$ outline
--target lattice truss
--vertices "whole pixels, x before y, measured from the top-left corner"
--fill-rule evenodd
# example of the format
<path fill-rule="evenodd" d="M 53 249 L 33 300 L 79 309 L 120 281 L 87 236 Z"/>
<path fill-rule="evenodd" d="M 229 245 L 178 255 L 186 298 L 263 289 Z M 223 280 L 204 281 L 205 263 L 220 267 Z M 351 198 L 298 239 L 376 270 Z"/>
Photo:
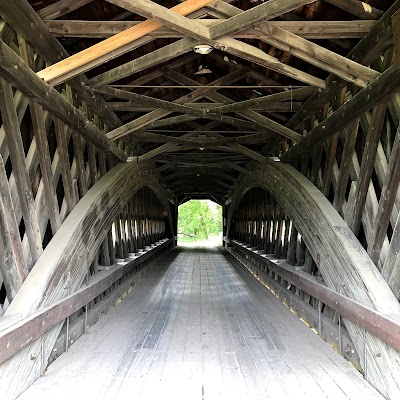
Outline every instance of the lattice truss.
<path fill-rule="evenodd" d="M 0 101 L 2 121 L 0 136 L 1 153 L 0 157 L 1 245 L 1 314 L 5 311 L 31 269 L 66 218 L 90 188 L 119 161 L 132 154 L 132 150 L 122 143 L 114 149 L 117 157 L 89 139 L 71 126 L 67 117 L 63 120 L 43 108 L 5 80 L 1 78 Z M 91 275 L 98 270 L 98 265 L 113 265 L 118 258 L 125 258 L 128 254 L 153 243 L 165 236 L 164 212 L 152 190 L 144 187 L 128 203 L 113 224 L 90 268 Z M 84 91 L 78 81 L 71 84 L 65 84 L 59 89 L 64 103 L 71 106 L 72 111 L 66 111 L 66 116 L 74 112 L 101 135 L 121 123 L 112 112 L 101 111 L 104 100 Z M 45 65 L 44 59 L 34 52 L 24 39 L 13 32 L 8 25 L 3 24 L 3 39 L 8 38 L 8 43 L 34 71 L 39 70 Z"/>

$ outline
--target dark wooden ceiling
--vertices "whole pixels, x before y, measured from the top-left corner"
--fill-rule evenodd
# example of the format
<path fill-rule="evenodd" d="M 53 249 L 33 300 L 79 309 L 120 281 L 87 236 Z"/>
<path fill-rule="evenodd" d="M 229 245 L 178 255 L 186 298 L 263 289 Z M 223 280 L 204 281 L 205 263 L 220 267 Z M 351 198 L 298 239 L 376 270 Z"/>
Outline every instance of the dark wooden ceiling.
<path fill-rule="evenodd" d="M 337 0 L 315 1 L 283 13 L 267 22 L 258 21 L 238 30 L 232 29 L 227 38 L 215 36 L 213 50 L 207 56 L 193 53 L 190 36 L 201 42 L 196 26 L 216 27 L 227 18 L 255 7 L 264 12 L 263 4 L 280 2 L 256 0 L 226 1 L 217 0 L 187 16 L 189 34 L 184 27 L 175 26 L 166 11 L 167 21 L 162 20 L 164 26 L 148 35 L 137 39 L 120 54 L 108 54 L 104 61 L 96 62 L 72 74 L 84 72 L 89 79 L 88 84 L 101 94 L 122 122 L 123 127 L 109 133 L 109 138 L 113 140 L 123 139 L 127 143 L 137 142 L 141 145 L 140 158 L 153 160 L 160 171 L 162 183 L 182 202 L 190 198 L 210 198 L 221 203 L 229 196 L 231 185 L 243 166 L 251 159 L 261 160 L 266 156 L 278 156 L 303 132 L 288 129 L 288 123 L 313 91 L 325 91 L 325 79 L 333 73 L 359 87 L 363 87 L 375 77 L 373 70 L 357 64 L 347 66 L 345 57 L 391 4 L 391 0 Z M 134 22 L 164 18 L 158 16 L 150 1 L 118 0 L 30 0 L 30 4 L 46 23 L 50 31 L 72 56 L 104 44 L 104 40 L 133 26 Z M 182 3 L 176 1 L 158 1 L 153 3 L 169 9 Z M 46 79 L 45 72 L 42 78 L 53 84 L 68 81 L 62 76 L 54 80 Z M 250 103 L 223 109 L 222 106 L 245 101 L 255 100 Z M 129 64 L 131 69 L 130 73 L 120 73 Z M 265 97 L 280 93 L 281 97 Z M 185 49 L 179 51 L 180 42 Z M 196 20 L 204 20 L 202 26 Z M 182 42 L 186 38 L 190 45 Z"/>

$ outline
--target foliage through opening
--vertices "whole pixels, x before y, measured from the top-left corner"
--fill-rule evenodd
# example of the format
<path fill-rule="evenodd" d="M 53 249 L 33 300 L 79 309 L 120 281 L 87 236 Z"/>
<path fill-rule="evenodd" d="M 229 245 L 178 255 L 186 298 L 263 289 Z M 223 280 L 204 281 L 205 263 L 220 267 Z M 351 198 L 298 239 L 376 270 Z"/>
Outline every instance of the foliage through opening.
<path fill-rule="evenodd" d="M 178 240 L 180 244 L 185 243 L 202 243 L 208 240 L 207 244 L 222 245 L 222 207 L 219 205 L 209 200 L 191 200 L 179 206 L 178 211 Z"/>

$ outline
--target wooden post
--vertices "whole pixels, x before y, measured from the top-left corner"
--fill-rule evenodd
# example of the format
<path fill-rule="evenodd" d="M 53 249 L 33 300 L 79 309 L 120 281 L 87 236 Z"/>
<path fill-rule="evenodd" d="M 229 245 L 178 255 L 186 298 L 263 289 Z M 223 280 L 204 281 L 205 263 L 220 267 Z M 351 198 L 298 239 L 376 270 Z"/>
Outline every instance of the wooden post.
<path fill-rule="evenodd" d="M 393 42 L 395 51 L 394 55 L 394 64 L 400 67 L 400 10 L 393 14 L 392 19 Z"/>
<path fill-rule="evenodd" d="M 4 282 L 9 302 L 11 302 L 28 274 L 28 270 L 23 255 L 22 246 L 17 222 L 15 217 L 11 195 L 9 189 L 7 177 L 2 156 L 0 154 L 0 217 L 1 241 L 4 258 L 4 262 L 0 263 L 0 268 L 1 276 Z"/>

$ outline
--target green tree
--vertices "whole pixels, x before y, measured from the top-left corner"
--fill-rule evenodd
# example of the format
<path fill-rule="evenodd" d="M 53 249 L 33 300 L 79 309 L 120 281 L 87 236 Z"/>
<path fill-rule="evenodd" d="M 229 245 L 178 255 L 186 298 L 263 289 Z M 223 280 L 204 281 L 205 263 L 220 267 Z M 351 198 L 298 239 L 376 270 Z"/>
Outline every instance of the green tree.
<path fill-rule="evenodd" d="M 193 236 L 197 239 L 208 239 L 209 234 L 218 234 L 222 232 L 222 207 L 213 203 L 212 208 L 210 205 L 210 201 L 204 200 L 191 200 L 178 207 L 178 223 L 179 233 L 186 235 Z"/>

